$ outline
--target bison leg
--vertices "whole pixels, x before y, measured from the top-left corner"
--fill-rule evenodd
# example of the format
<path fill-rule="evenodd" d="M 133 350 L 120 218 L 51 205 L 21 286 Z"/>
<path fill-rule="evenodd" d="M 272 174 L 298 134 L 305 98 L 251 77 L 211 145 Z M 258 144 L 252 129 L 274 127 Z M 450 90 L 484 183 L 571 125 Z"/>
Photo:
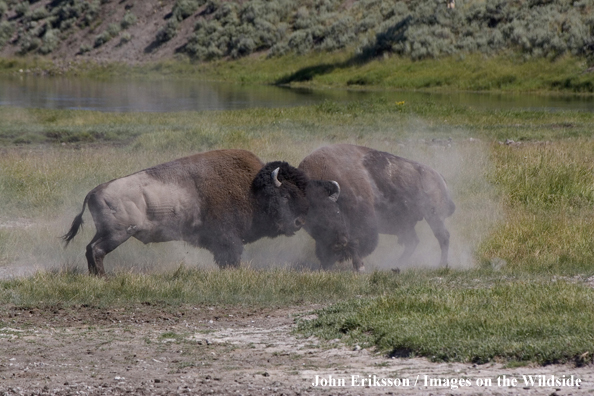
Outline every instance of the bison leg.
<path fill-rule="evenodd" d="M 399 265 L 407 264 L 409 260 L 416 248 L 419 243 L 419 240 L 415 230 L 414 225 L 408 227 L 402 232 L 398 234 L 398 242 L 405 247 L 403 252 L 397 261 Z"/>
<path fill-rule="evenodd" d="M 440 263 L 438 264 L 441 266 L 448 267 L 448 259 L 449 243 L 450 235 L 449 231 L 445 228 L 444 221 L 437 217 L 426 219 L 439 243 L 441 251 Z"/>
<path fill-rule="evenodd" d="M 352 259 L 352 263 L 355 271 L 358 272 L 364 272 L 365 270 L 364 262 L 363 261 L 359 255 L 355 254 Z"/>
<path fill-rule="evenodd" d="M 241 256 L 243 251 L 243 245 L 240 239 L 226 239 L 224 240 L 219 240 L 216 245 L 211 251 L 213 252 L 214 258 L 215 261 L 220 268 L 227 268 L 229 267 L 238 268 L 240 265 Z"/>
<path fill-rule="evenodd" d="M 330 270 L 336 261 L 336 256 L 329 247 L 322 243 L 316 241 L 316 254 L 321 264 L 322 270 Z"/>
<path fill-rule="evenodd" d="M 88 264 L 88 267 L 90 274 L 95 275 L 104 276 L 105 272 L 103 262 L 105 256 L 127 240 L 131 236 L 127 233 L 119 234 L 103 234 L 97 233 L 86 248 L 86 256 Z"/>

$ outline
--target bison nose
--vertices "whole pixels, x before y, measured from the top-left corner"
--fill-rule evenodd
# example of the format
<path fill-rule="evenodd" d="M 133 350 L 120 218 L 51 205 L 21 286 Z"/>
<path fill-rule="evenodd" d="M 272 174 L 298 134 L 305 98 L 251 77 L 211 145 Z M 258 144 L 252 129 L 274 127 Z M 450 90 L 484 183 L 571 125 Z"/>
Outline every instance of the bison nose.
<path fill-rule="evenodd" d="M 305 220 L 301 218 L 296 218 L 294 222 L 295 227 L 300 228 L 305 224 Z"/>
<path fill-rule="evenodd" d="M 338 239 L 338 244 L 342 246 L 346 246 L 348 243 L 348 238 L 344 235 L 340 235 Z"/>

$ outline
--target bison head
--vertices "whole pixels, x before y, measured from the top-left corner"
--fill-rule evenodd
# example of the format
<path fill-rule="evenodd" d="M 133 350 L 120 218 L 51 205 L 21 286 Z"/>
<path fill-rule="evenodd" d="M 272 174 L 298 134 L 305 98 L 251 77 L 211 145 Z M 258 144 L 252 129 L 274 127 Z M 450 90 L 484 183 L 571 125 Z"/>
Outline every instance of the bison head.
<path fill-rule="evenodd" d="M 310 207 L 306 221 L 305 229 L 315 240 L 320 242 L 326 246 L 330 246 L 335 250 L 339 250 L 347 244 L 348 240 L 348 233 L 346 225 L 338 203 L 338 199 L 340 195 L 340 187 L 338 183 L 334 181 L 311 180 L 308 185 L 307 191 L 307 195 Z"/>
<path fill-rule="evenodd" d="M 303 172 L 285 162 L 277 161 L 266 164 L 257 175 L 252 184 L 252 191 L 257 203 L 258 212 L 256 216 L 259 220 L 257 233 L 271 237 L 283 234 L 291 236 L 304 225 L 309 205 L 306 195 L 306 190 L 308 183 L 308 178 Z"/>

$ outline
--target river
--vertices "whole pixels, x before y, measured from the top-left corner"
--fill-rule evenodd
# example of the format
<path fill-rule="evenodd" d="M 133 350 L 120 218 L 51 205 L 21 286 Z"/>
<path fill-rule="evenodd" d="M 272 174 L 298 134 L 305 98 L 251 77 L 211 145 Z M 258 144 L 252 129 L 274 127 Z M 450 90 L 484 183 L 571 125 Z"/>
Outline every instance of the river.
<path fill-rule="evenodd" d="M 476 106 L 509 109 L 560 111 L 567 110 L 594 111 L 594 96 L 509 94 L 475 93 L 435 93 L 400 91 L 370 91 L 323 89 L 298 89 L 270 86 L 245 85 L 181 79 L 142 80 L 133 79 L 98 80 L 79 78 L 25 76 L 0 77 L 0 105 L 30 108 L 76 109 L 112 112 L 164 112 L 239 109 L 259 107 L 282 107 L 317 104 L 326 100 L 343 101 L 361 100 L 382 94 L 395 101 L 430 101 L 468 106 Z"/>

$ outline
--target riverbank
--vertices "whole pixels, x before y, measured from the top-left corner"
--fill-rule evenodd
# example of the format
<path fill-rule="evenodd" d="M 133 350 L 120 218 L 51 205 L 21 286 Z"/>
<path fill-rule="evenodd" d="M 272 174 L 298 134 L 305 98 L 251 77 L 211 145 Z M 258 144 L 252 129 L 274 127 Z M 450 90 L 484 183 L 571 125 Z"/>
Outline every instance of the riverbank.
<path fill-rule="evenodd" d="M 594 94 L 594 68 L 583 58 L 568 56 L 553 60 L 542 58 L 525 59 L 522 55 L 512 53 L 493 56 L 478 55 L 454 56 L 416 61 L 397 56 L 389 56 L 363 61 L 351 52 L 322 53 L 317 52 L 304 55 L 291 55 L 269 58 L 262 54 L 235 60 L 222 60 L 210 62 L 191 62 L 187 60 L 173 60 L 133 64 L 112 62 L 79 61 L 55 62 L 41 57 L 0 59 L 0 74 L 7 75 L 31 74 L 53 76 L 77 76 L 101 79 L 121 77 L 150 79 L 177 78 L 222 81 L 241 84 L 258 84 L 297 87 L 372 90 L 412 90 L 449 92 L 455 91 L 498 92 L 514 93 L 525 92 L 544 94 Z"/>

